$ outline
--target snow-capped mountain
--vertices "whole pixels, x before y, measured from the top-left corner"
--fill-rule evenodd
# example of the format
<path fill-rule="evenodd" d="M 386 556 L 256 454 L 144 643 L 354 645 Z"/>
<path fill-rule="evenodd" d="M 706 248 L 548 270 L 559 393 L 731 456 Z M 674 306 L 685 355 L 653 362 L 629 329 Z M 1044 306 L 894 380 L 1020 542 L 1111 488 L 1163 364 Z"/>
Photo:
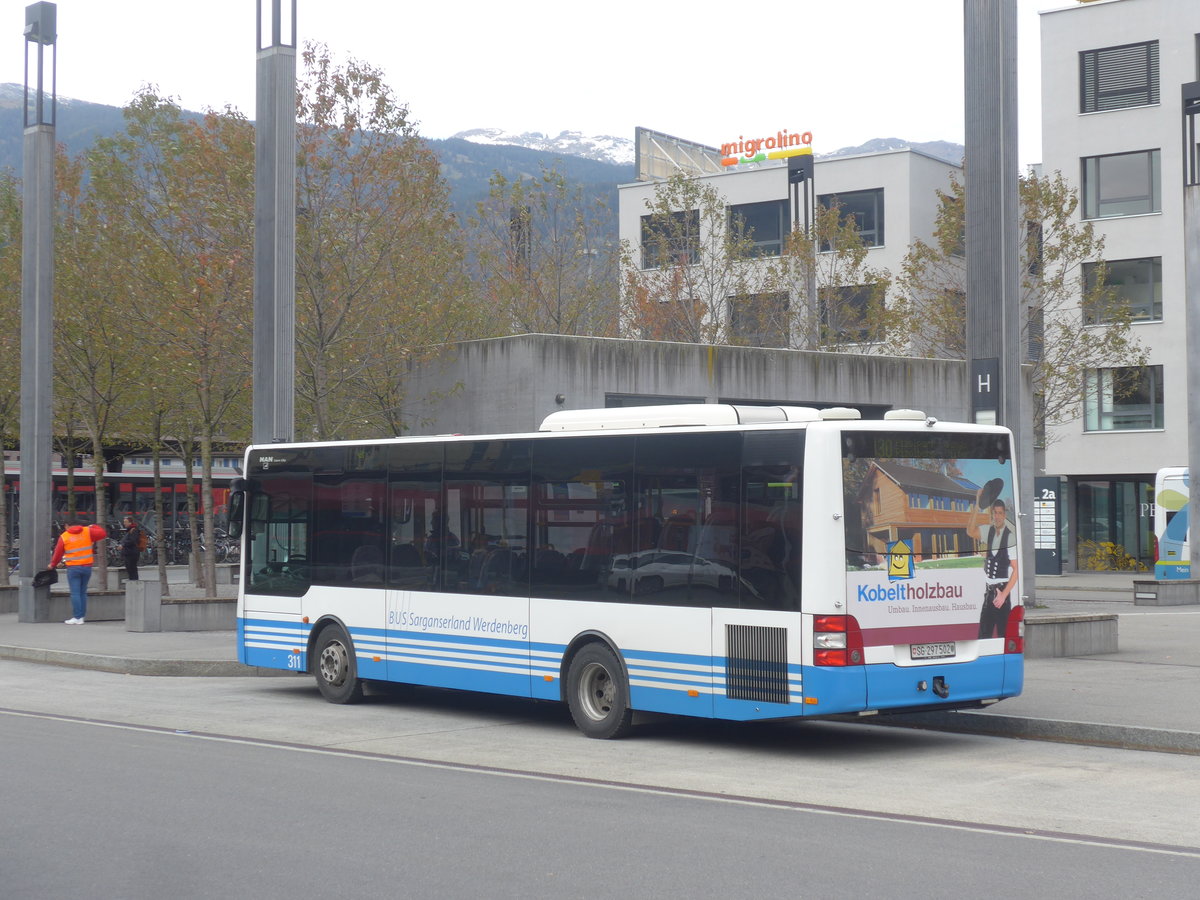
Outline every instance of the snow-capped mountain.
<path fill-rule="evenodd" d="M 499 128 L 477 128 L 457 133 L 452 137 L 480 144 L 518 146 L 545 152 L 574 156 L 605 162 L 627 165 L 634 163 L 634 145 L 633 140 L 606 135 L 586 136 L 577 131 L 563 131 L 554 137 L 538 132 L 514 132 Z M 964 149 L 962 145 L 946 141 L 914 142 L 892 137 L 874 139 L 860 145 L 817 154 L 817 158 L 825 158 L 883 152 L 891 150 L 911 148 L 955 164 L 961 164 Z"/>
<path fill-rule="evenodd" d="M 564 154 L 628 166 L 634 162 L 634 142 L 630 139 L 605 135 L 587 136 L 577 131 L 562 131 L 556 137 L 537 132 L 516 133 L 497 128 L 477 128 L 457 133 L 451 137 L 480 144 L 520 146 L 544 152 Z"/>
<path fill-rule="evenodd" d="M 889 138 L 876 138 L 858 146 L 841 148 L 832 152 L 815 154 L 818 159 L 874 153 L 903 149 L 913 149 L 957 165 L 962 163 L 965 148 L 960 144 L 944 141 L 915 142 L 893 137 Z"/>

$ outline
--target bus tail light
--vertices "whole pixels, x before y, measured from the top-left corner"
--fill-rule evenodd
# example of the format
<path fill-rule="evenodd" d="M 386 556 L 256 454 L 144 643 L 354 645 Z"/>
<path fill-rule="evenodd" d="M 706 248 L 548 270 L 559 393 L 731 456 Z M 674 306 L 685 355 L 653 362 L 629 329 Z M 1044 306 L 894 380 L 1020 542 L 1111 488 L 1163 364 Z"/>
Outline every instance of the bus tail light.
<path fill-rule="evenodd" d="M 844 615 L 821 615 L 814 617 L 814 664 L 820 666 L 845 666 L 862 665 L 864 661 L 862 632 L 854 616 Z"/>
<path fill-rule="evenodd" d="M 1024 606 L 1017 606 L 1012 609 L 1009 615 L 1005 632 L 1005 654 L 1020 654 L 1024 652 Z"/>

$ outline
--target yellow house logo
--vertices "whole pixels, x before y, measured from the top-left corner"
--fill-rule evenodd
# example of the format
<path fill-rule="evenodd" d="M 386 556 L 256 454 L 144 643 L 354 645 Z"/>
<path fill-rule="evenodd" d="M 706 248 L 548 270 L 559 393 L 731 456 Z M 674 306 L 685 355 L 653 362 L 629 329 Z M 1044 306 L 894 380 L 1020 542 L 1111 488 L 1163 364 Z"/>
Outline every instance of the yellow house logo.
<path fill-rule="evenodd" d="M 911 545 L 901 539 L 887 544 L 888 576 L 889 580 L 910 579 L 914 577 L 915 563 Z"/>

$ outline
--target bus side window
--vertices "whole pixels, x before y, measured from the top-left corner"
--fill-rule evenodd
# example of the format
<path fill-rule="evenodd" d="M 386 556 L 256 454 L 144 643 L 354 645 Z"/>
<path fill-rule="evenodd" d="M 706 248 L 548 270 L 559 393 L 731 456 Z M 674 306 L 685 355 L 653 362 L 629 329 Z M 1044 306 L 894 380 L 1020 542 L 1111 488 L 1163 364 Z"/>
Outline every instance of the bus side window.
<path fill-rule="evenodd" d="M 425 542 L 432 524 L 432 512 L 440 504 L 443 469 L 443 446 L 439 443 L 410 444 L 389 447 L 387 562 L 386 574 L 388 586 L 415 591 L 429 591 L 435 588 L 435 563 L 425 554 Z"/>
<path fill-rule="evenodd" d="M 750 591 L 743 590 L 742 603 L 743 607 L 795 610 L 800 608 L 802 482 L 804 434 L 794 432 L 764 432 L 746 436 L 742 468 L 743 508 L 741 562 L 743 583 L 752 586 Z"/>
<path fill-rule="evenodd" d="M 480 593 L 499 596 L 526 596 L 529 584 L 515 555 L 528 545 L 531 454 L 530 442 L 523 440 L 491 440 L 456 443 L 446 447 L 444 495 L 452 526 L 464 540 L 457 546 L 448 547 L 442 555 L 443 590 L 464 593 Z"/>

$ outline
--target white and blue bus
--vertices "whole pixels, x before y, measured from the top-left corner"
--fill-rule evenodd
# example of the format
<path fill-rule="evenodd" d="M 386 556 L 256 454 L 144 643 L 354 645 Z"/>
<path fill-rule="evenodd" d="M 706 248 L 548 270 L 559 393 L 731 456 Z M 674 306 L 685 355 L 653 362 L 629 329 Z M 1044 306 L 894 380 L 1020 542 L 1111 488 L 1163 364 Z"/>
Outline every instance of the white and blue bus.
<path fill-rule="evenodd" d="M 238 659 L 245 664 L 311 673 L 327 700 L 343 703 L 361 699 L 364 681 L 409 683 L 566 702 L 577 726 L 590 737 L 614 738 L 628 731 L 635 710 L 742 721 L 977 707 L 1019 694 L 1023 683 L 1023 629 L 1011 435 L 1005 428 L 941 423 L 915 411 L 894 411 L 884 421 L 863 421 L 854 410 L 695 404 L 555 412 L 536 433 L 251 446 L 231 499 L 231 528 L 242 530 L 243 566 L 237 613 Z"/>
<path fill-rule="evenodd" d="M 1189 526 L 1189 473 L 1187 467 L 1166 467 L 1156 472 L 1154 502 L 1154 527 L 1156 551 L 1154 571 L 1156 580 L 1190 579 Z"/>

